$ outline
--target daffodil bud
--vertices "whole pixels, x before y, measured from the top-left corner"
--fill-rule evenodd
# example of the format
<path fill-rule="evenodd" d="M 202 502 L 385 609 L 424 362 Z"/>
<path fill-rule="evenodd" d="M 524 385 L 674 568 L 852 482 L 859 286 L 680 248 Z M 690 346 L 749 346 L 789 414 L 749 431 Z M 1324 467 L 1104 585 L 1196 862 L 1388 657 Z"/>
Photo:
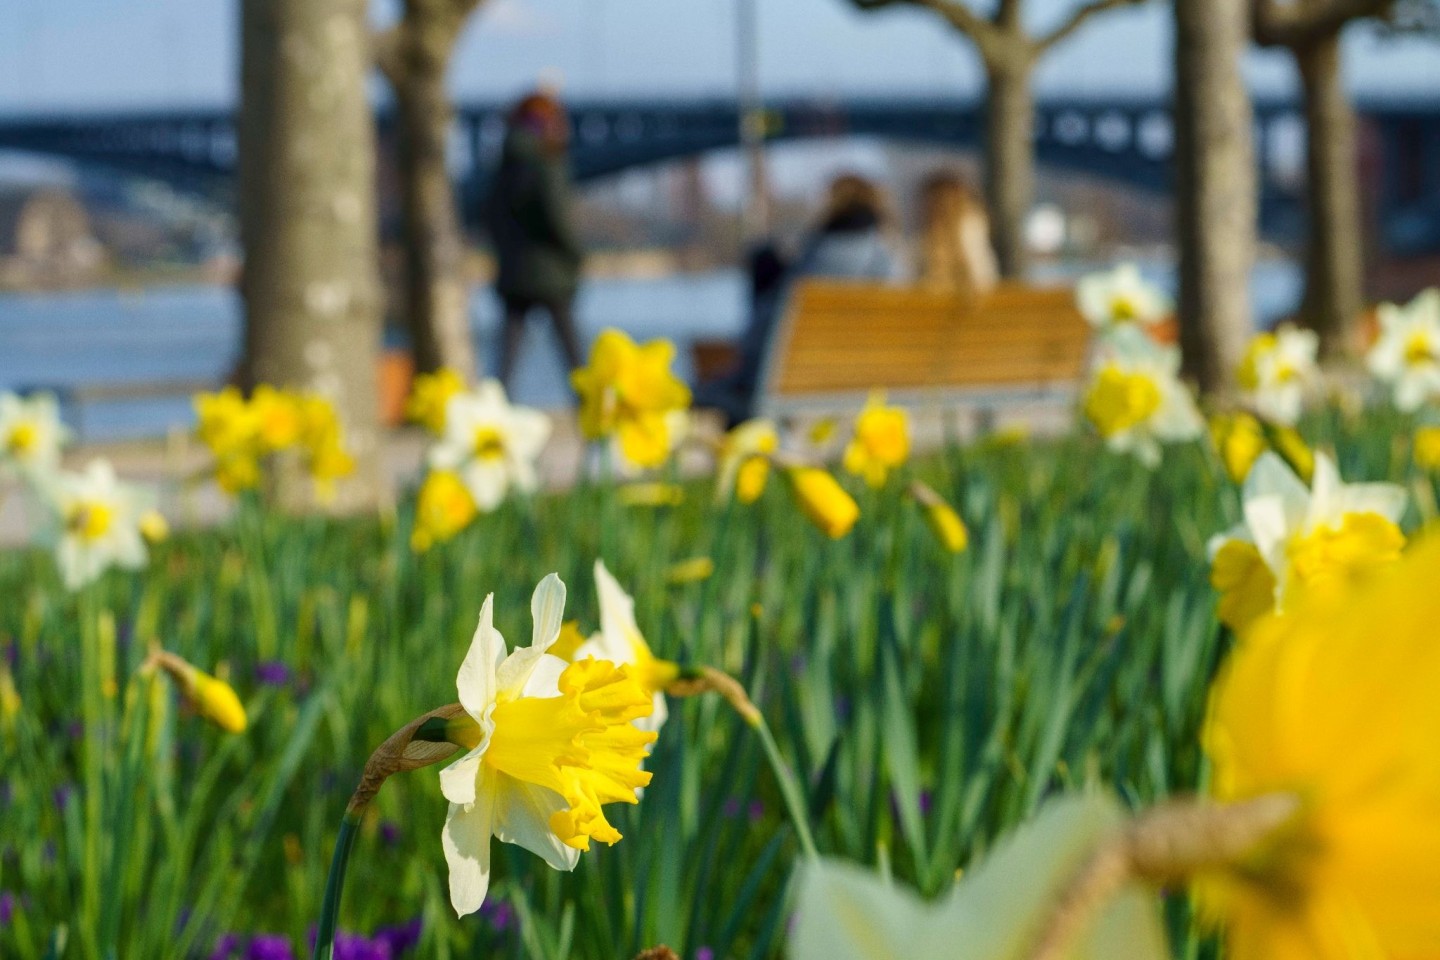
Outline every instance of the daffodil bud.
<path fill-rule="evenodd" d="M 0 725 L 8 729 L 12 725 L 22 706 L 22 701 L 17 691 L 8 665 L 0 662 Z"/>
<path fill-rule="evenodd" d="M 790 467 L 785 474 L 800 509 L 820 530 L 832 539 L 844 537 L 853 527 L 861 514 L 858 505 L 831 474 L 820 468 L 806 466 Z"/>
<path fill-rule="evenodd" d="M 699 582 L 707 579 L 714 573 L 715 567 L 713 560 L 707 556 L 700 556 L 678 562 L 670 566 L 666 573 L 667 582 L 678 585 Z"/>
<path fill-rule="evenodd" d="M 163 542 L 169 538 L 170 528 L 167 518 L 157 510 L 151 509 L 141 514 L 138 523 L 140 532 L 146 541 L 152 545 Z"/>
<path fill-rule="evenodd" d="M 968 547 L 968 532 L 957 512 L 939 494 L 926 484 L 916 481 L 911 486 L 911 494 L 923 510 L 926 523 L 941 546 L 951 553 L 961 553 Z"/>
<path fill-rule="evenodd" d="M 248 722 L 246 712 L 235 691 L 228 683 L 202 671 L 187 661 L 167 651 L 159 650 L 152 654 L 152 661 L 173 678 L 196 713 L 225 731 L 237 734 L 244 732 Z"/>

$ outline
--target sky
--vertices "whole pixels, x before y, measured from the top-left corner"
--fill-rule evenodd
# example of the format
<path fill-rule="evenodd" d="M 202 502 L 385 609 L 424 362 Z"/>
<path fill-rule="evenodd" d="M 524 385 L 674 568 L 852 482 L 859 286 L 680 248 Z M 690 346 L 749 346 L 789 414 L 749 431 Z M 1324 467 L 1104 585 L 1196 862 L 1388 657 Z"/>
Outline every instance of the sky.
<path fill-rule="evenodd" d="M 0 0 L 0 112 L 13 113 L 232 104 L 236 94 L 237 0 Z M 729 94 L 735 87 L 734 0 L 488 0 L 463 37 L 453 69 L 452 87 L 460 100 L 508 98 L 531 86 L 539 76 L 559 76 L 570 97 L 674 97 Z M 930 12 L 909 8 L 862 14 L 843 0 L 756 0 L 761 9 L 760 84 L 768 95 L 974 94 L 982 80 L 972 49 Z M 1043 63 L 1038 82 L 1041 93 L 1161 92 L 1168 89 L 1170 28 L 1166 2 L 1153 2 L 1097 18 Z M 1362 28 L 1347 37 L 1350 86 L 1363 93 L 1417 93 L 1440 97 L 1440 42 L 1380 40 Z M 1293 69 L 1284 54 L 1256 53 L 1246 67 L 1258 92 L 1281 93 L 1293 89 Z M 1028 11 L 1037 28 L 1053 22 L 1079 0 L 1030 0 Z M 396 0 L 376 0 L 375 21 L 393 16 Z"/>

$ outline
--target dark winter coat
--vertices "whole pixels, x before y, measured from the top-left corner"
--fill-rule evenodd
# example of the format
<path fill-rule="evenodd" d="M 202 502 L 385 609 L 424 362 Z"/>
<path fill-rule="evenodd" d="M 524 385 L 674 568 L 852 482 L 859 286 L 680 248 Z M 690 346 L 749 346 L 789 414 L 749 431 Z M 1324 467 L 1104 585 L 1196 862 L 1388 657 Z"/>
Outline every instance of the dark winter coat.
<path fill-rule="evenodd" d="M 563 153 L 548 151 L 538 137 L 526 130 L 514 129 L 506 137 L 501 158 L 484 211 L 498 261 L 497 290 L 502 296 L 546 302 L 572 299 L 578 285 L 582 255 L 573 221 L 569 168 Z"/>

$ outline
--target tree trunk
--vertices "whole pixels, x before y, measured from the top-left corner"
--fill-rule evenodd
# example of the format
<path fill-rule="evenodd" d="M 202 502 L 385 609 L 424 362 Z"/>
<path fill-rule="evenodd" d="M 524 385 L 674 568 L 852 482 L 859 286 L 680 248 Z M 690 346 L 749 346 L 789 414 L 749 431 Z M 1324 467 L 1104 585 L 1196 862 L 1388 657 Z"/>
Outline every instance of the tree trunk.
<path fill-rule="evenodd" d="M 1034 98 L 1031 84 L 1034 60 L 1028 56 L 1006 52 L 987 57 L 985 173 L 986 198 L 991 220 L 992 239 L 1002 276 L 1019 279 L 1025 274 L 1029 258 L 1023 230 L 1034 198 Z"/>
<path fill-rule="evenodd" d="M 428 373 L 445 366 L 458 372 L 468 383 L 476 377 L 476 360 L 469 319 L 469 293 L 463 277 L 463 240 L 446 159 L 452 112 L 445 88 L 446 71 L 456 35 L 451 30 L 412 24 L 410 10 L 400 29 L 397 70 L 391 77 L 397 100 L 399 127 L 399 162 L 403 199 L 406 321 L 412 335 L 417 370 Z"/>
<path fill-rule="evenodd" d="M 354 510 L 374 507 L 380 496 L 377 433 L 377 365 L 380 325 L 374 174 L 375 152 L 373 120 L 366 87 L 370 58 L 366 0 L 244 0 L 245 43 L 260 45 L 241 54 L 245 78 L 265 77 L 242 91 L 242 221 L 245 225 L 246 261 L 243 287 L 247 311 L 248 368 L 255 381 L 316 392 L 334 402 L 344 423 L 348 448 L 357 460 L 357 473 L 340 487 L 336 508 Z M 280 495 L 289 504 L 299 503 L 299 484 L 285 484 Z"/>
<path fill-rule="evenodd" d="M 1228 389 L 1252 326 L 1249 286 L 1256 241 L 1257 200 L 1252 135 L 1252 108 L 1241 72 L 1241 61 L 1249 39 L 1248 0 L 1175 0 L 1175 105 L 1176 210 L 1179 256 L 1179 324 L 1185 371 L 1206 394 Z"/>
<path fill-rule="evenodd" d="M 1301 321 L 1320 335 L 1322 355 L 1330 356 L 1345 350 L 1352 325 L 1363 307 L 1363 269 L 1362 226 L 1356 162 L 1355 119 L 1342 82 L 1340 39 L 1338 30 L 1294 50 L 1303 86 L 1307 124 L 1307 171 L 1308 217 L 1305 290 L 1301 308 Z"/>

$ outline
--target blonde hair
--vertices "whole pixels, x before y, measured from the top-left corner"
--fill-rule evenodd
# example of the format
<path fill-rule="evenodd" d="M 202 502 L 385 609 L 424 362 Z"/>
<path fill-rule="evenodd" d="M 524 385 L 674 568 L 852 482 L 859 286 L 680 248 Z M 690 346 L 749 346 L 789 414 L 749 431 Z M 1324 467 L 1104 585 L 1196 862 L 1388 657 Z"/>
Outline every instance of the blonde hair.
<path fill-rule="evenodd" d="M 951 171 L 938 171 L 925 178 L 920 191 L 921 224 L 919 242 L 919 275 L 921 283 L 929 287 L 953 290 L 966 299 L 976 299 L 994 287 L 998 279 L 998 270 L 993 249 L 990 244 L 988 216 L 964 177 Z"/>

